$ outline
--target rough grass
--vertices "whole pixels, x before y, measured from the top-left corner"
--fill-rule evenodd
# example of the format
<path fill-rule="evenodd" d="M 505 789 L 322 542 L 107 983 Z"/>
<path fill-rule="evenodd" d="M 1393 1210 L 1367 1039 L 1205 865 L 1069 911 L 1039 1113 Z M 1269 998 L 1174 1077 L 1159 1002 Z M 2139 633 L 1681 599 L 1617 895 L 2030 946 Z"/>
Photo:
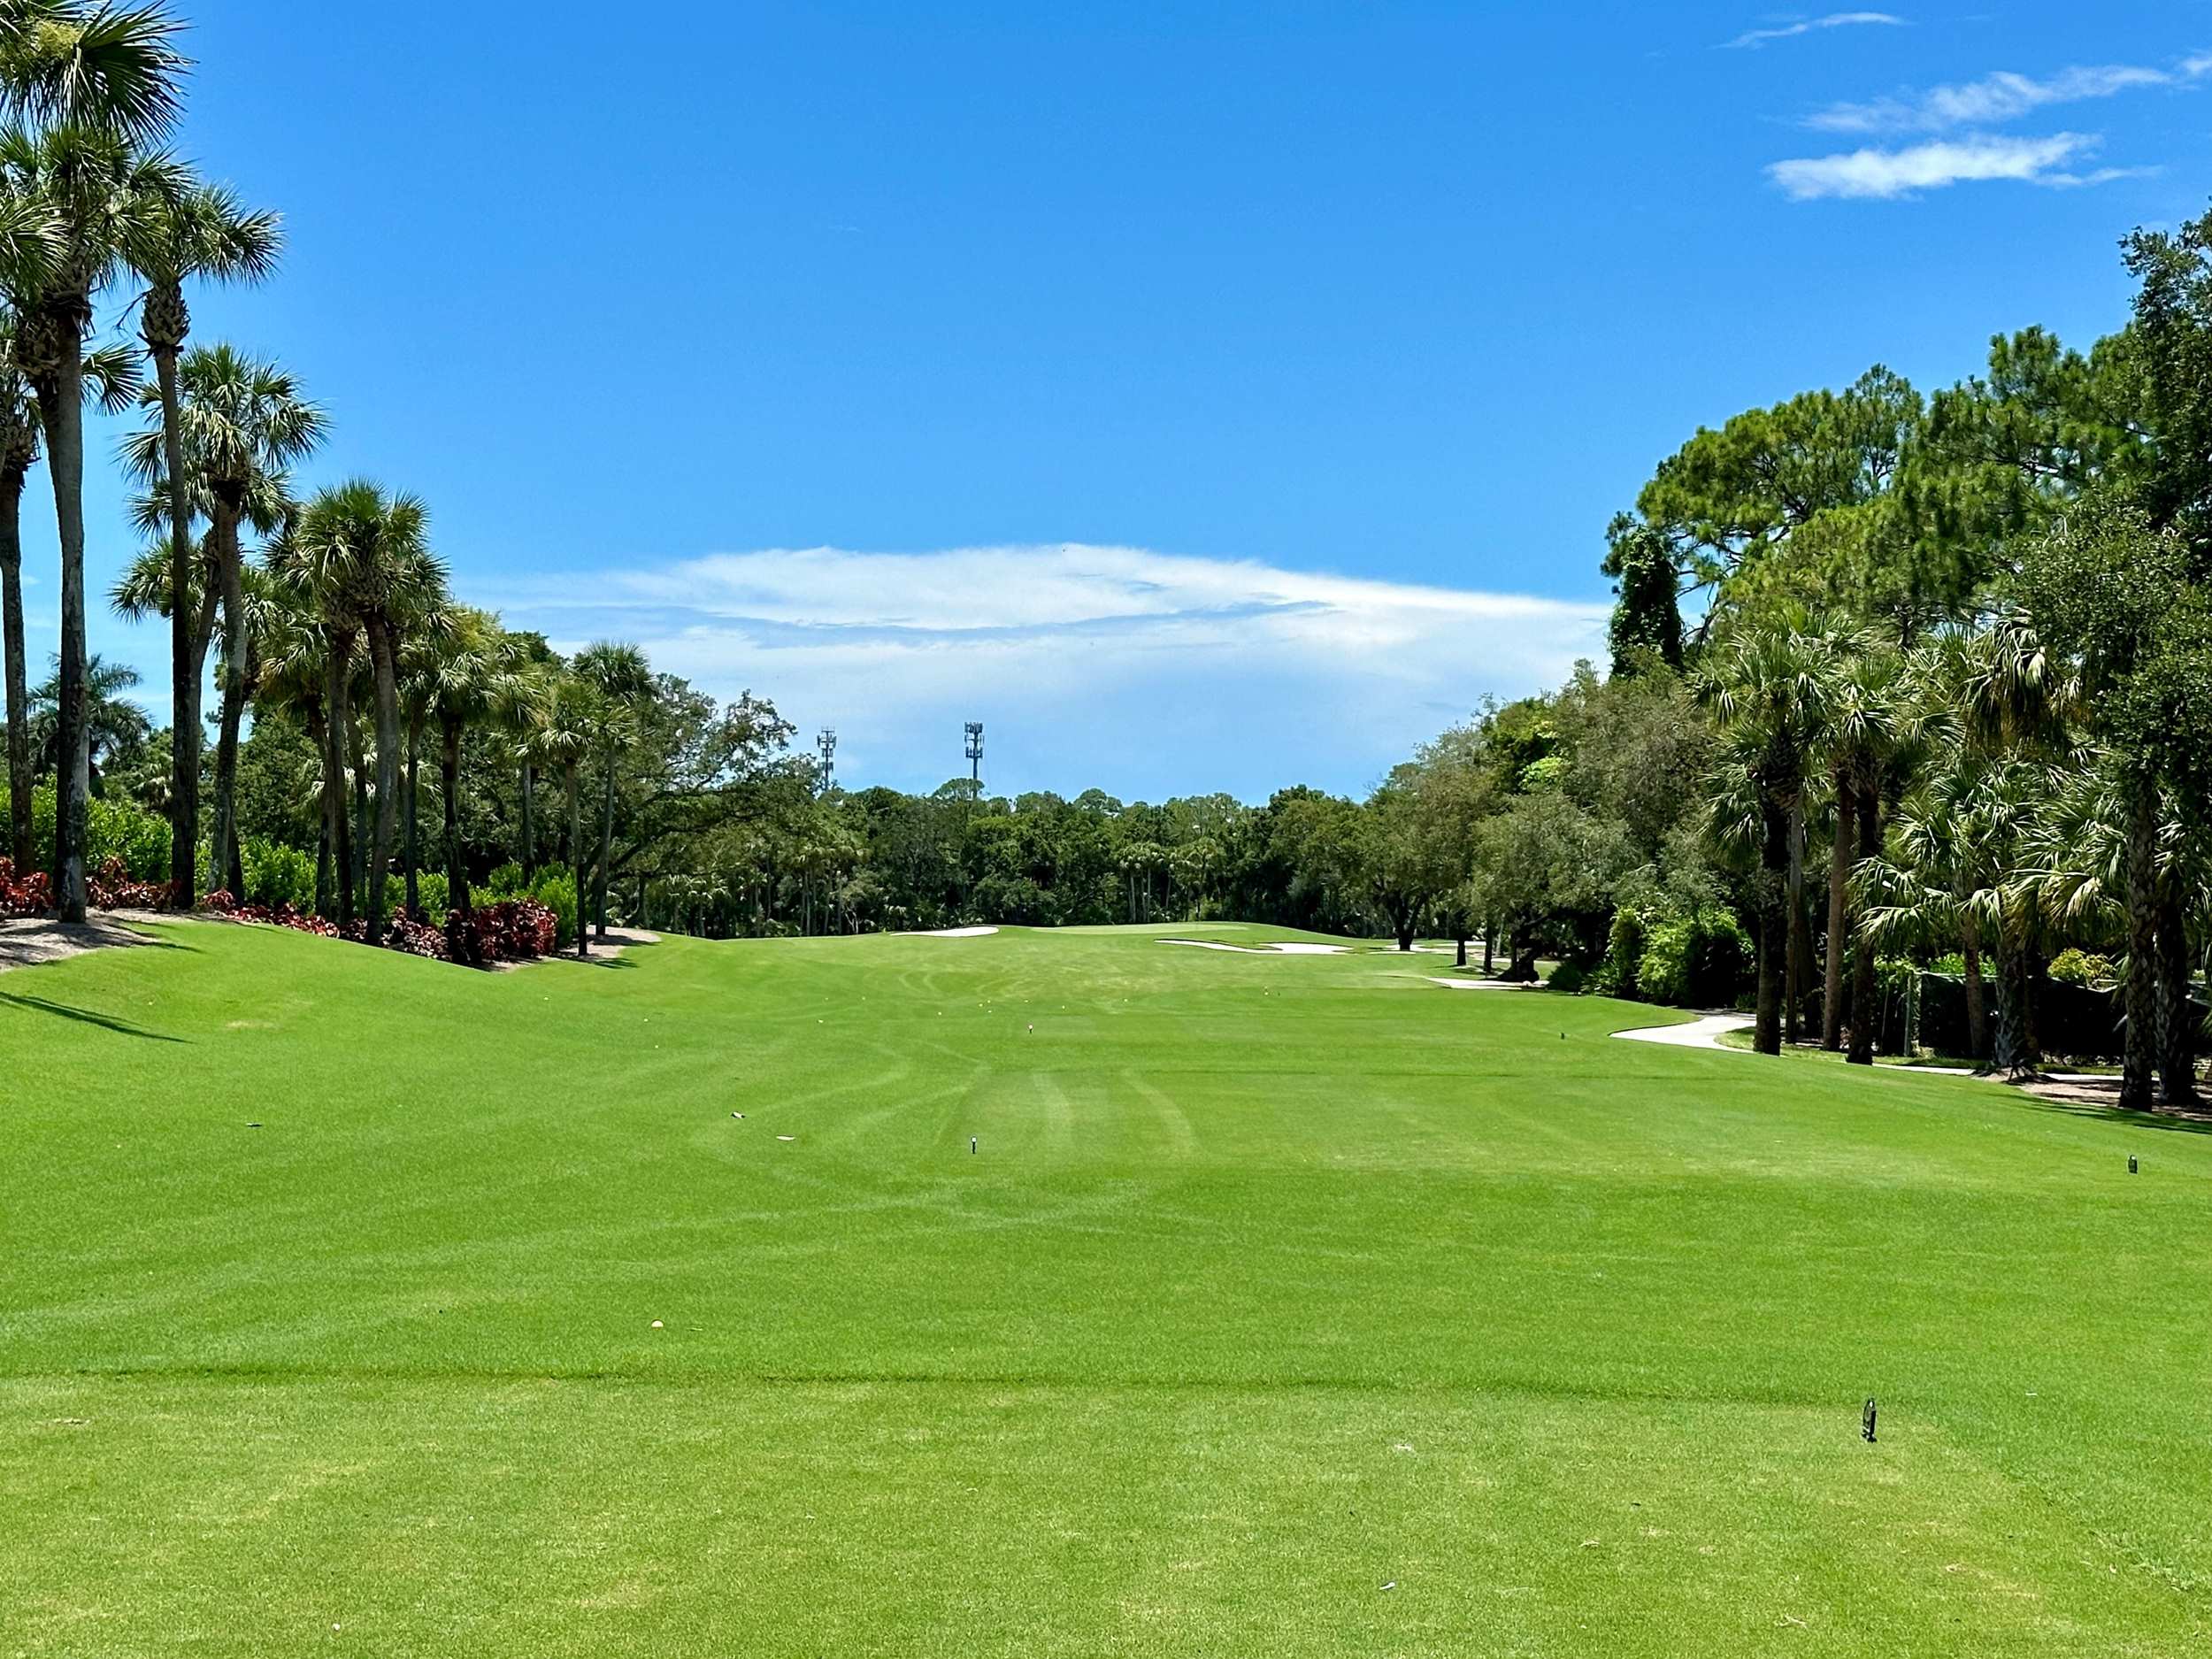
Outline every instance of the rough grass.
<path fill-rule="evenodd" d="M 1187 926 L 1066 934 L 649 946 L 607 967 L 555 963 L 495 976 L 267 930 L 180 925 L 159 949 L 91 956 L 0 979 L 0 1655 L 611 1654 L 2185 1655 L 2212 1639 L 2212 1137 L 2054 1107 L 1982 1083 L 1613 1042 L 1653 1011 L 1586 998 L 1452 993 L 1427 984 L 1437 957 L 1243 956 L 1160 947 Z M 1883 1400 L 1879 1442 L 1857 1435 L 1866 1394 Z"/>

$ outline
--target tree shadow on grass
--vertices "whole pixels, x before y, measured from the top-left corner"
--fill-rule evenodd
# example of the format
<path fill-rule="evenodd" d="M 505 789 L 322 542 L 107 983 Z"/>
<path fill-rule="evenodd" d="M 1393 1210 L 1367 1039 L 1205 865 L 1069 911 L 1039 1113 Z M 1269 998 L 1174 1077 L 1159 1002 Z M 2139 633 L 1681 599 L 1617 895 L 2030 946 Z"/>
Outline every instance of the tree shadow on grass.
<path fill-rule="evenodd" d="M 2026 1086 L 2017 1091 L 2039 1109 L 2092 1121 L 2153 1130 L 2212 1135 L 2212 1112 L 2200 1108 L 2184 1110 L 2167 1108 L 2147 1110 L 2124 1110 L 2117 1105 L 2119 1080 L 2101 1079 L 2096 1081 Z"/>
<path fill-rule="evenodd" d="M 119 1018 L 55 1002 L 49 999 L 0 991 L 0 1002 L 101 1027 L 111 1032 L 144 1040 L 176 1044 L 185 1043 L 188 1040 L 146 1028 Z"/>

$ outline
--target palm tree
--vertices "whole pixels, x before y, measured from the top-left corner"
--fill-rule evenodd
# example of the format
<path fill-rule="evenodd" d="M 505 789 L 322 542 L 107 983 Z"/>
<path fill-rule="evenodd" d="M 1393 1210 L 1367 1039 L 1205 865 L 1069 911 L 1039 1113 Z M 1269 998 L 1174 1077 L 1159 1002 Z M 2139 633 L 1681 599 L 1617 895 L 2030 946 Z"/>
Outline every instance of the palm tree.
<path fill-rule="evenodd" d="M 19 15 L 0 42 L 0 59 L 19 58 L 22 78 L 4 84 L 10 102 L 34 124 L 0 133 L 0 195 L 14 204 L 8 217 L 34 212 L 50 220 L 57 241 L 52 253 L 0 265 L 0 280 L 15 309 L 17 361 L 31 382 L 42 418 L 61 552 L 59 716 L 61 748 L 75 758 L 58 775 L 55 887 L 62 919 L 81 921 L 85 904 L 85 635 L 82 401 L 84 340 L 93 317 L 93 300 L 116 271 L 126 241 L 155 204 L 175 200 L 188 188 L 188 175 L 172 158 L 142 153 L 135 142 L 157 134 L 173 116 L 183 61 L 169 43 L 178 27 L 157 9 L 53 4 Z"/>
<path fill-rule="evenodd" d="M 1822 737 L 1830 775 L 1834 822 L 1831 847 L 1822 1046 L 1832 1052 L 1842 1048 L 1845 965 L 1852 938 L 1847 879 L 1855 854 L 1869 856 L 1880 852 L 1879 819 L 1886 772 L 1903 738 L 1906 710 L 1901 690 L 1902 659 L 1870 637 L 1853 637 L 1840 642 L 1834 701 Z M 1853 1059 L 1870 1064 L 1873 1020 L 1854 1001 Z M 1853 996 L 1870 995 L 1874 961 L 1864 950 L 1855 978 Z"/>
<path fill-rule="evenodd" d="M 1782 1046 L 1784 982 L 1788 949 L 1790 897 L 1798 843 L 1793 831 L 1802 796 L 1807 749 L 1826 722 L 1834 700 L 1835 664 L 1832 641 L 1813 616 L 1793 604 L 1781 604 L 1764 616 L 1749 618 L 1709 648 L 1699 671 L 1698 694 L 1718 715 L 1723 767 L 1734 776 L 1716 780 L 1725 796 L 1737 782 L 1748 785 L 1758 855 L 1759 962 L 1755 1049 L 1777 1056 Z"/>
<path fill-rule="evenodd" d="M 588 646 L 573 659 L 572 672 L 596 693 L 600 717 L 597 726 L 598 749 L 603 775 L 603 795 L 599 848 L 593 899 L 596 935 L 603 941 L 607 932 L 606 895 L 611 864 L 617 755 L 632 726 L 632 718 L 651 695 L 652 677 L 644 653 L 634 645 L 602 641 Z M 584 895 L 579 880 L 579 929 L 581 933 Z"/>
<path fill-rule="evenodd" d="M 159 484 L 167 507 L 173 588 L 181 592 L 189 587 L 193 550 L 190 529 L 193 512 L 178 358 L 190 328 L 183 286 L 188 278 L 257 282 L 273 272 L 281 241 L 275 215 L 245 211 L 228 190 L 195 183 L 173 197 L 155 197 L 125 231 L 123 257 L 148 285 L 141 304 L 141 333 L 155 366 L 157 384 L 150 398 L 157 412 Z M 172 873 L 188 900 L 196 890 L 202 663 L 185 609 L 173 610 Z M 240 604 L 234 576 L 222 584 L 227 610 Z M 234 649 L 227 656 L 229 677 L 241 672 L 240 653 Z M 215 853 L 220 870 L 225 849 L 220 826 Z M 157 468 L 141 466 L 142 475 L 154 476 Z"/>
<path fill-rule="evenodd" d="M 563 782 L 567 825 L 566 859 L 573 873 L 577 899 L 575 946 L 580 960 L 588 956 L 583 905 L 585 874 L 581 836 L 580 774 L 581 762 L 592 750 L 597 718 L 595 693 L 584 682 L 555 664 L 541 670 L 539 721 L 522 741 L 521 748 L 534 766 L 560 772 Z"/>
<path fill-rule="evenodd" d="M 125 441 L 125 463 L 154 493 L 138 504 L 140 528 L 154 532 L 166 518 L 172 534 L 171 581 L 192 580 L 192 562 L 175 558 L 177 526 L 200 516 L 207 520 L 204 560 L 223 607 L 224 644 L 212 853 L 217 877 L 230 886 L 240 876 L 235 830 L 235 777 L 249 654 L 242 523 L 265 535 L 274 533 L 290 510 L 288 469 L 319 445 L 327 427 L 321 410 L 303 397 L 294 379 L 273 364 L 219 342 L 171 359 L 165 384 L 146 389 L 141 399 L 149 424 Z M 173 771 L 192 780 L 189 815 L 180 807 L 173 823 L 173 840 L 188 824 L 196 843 L 199 703 L 212 610 L 192 624 L 172 617 L 180 689 L 174 726 L 193 728 L 173 755 Z"/>
<path fill-rule="evenodd" d="M 12 319 L 0 311 L 0 634 L 4 635 L 11 856 L 18 872 L 27 872 L 33 864 L 32 799 L 34 779 L 28 730 L 27 659 L 24 637 L 19 508 L 27 472 L 39 457 L 40 433 L 36 402 L 6 342 L 13 338 Z M 135 355 L 119 348 L 104 348 L 86 355 L 85 386 L 108 413 L 119 413 L 134 400 L 139 391 Z"/>
<path fill-rule="evenodd" d="M 443 845 L 449 905 L 465 915 L 472 907 L 459 827 L 463 739 L 468 727 L 495 718 L 519 718 L 518 710 L 531 705 L 534 687 L 518 642 L 500 627 L 496 618 L 480 611 L 449 606 L 444 625 L 431 636 L 421 654 L 427 709 L 440 727 L 443 819 Z"/>
<path fill-rule="evenodd" d="M 150 726 L 143 709 L 123 695 L 142 683 L 138 672 L 127 664 L 108 663 L 97 654 L 88 658 L 86 679 L 86 752 L 89 793 L 96 797 L 104 795 L 104 762 L 138 749 L 150 735 Z M 29 731 L 42 768 L 58 770 L 63 754 L 60 716 L 61 694 L 58 662 L 55 672 L 29 695 L 30 710 Z"/>
<path fill-rule="evenodd" d="M 338 849 L 334 843 L 334 821 L 342 822 L 342 812 L 334 813 L 327 695 L 331 681 L 329 632 L 296 576 L 280 568 L 268 572 L 252 588 L 250 640 L 256 664 L 252 690 L 258 720 L 262 712 L 282 714 L 299 722 L 319 758 L 319 829 L 317 864 L 316 907 L 319 914 L 334 917 L 338 908 L 334 866 Z"/>
<path fill-rule="evenodd" d="M 426 507 L 414 496 L 389 496 L 373 483 L 358 480 L 326 489 L 307 504 L 272 556 L 280 567 L 296 573 L 323 614 L 333 641 L 330 718 L 334 749 L 351 734 L 350 692 L 343 669 L 356 636 L 365 644 L 372 679 L 374 727 L 375 808 L 366 872 L 368 941 L 380 941 L 384 917 L 384 890 L 396 815 L 398 737 L 397 649 L 407 630 L 434 619 L 445 594 L 445 567 L 427 550 Z M 344 769 L 334 763 L 333 777 Z"/>

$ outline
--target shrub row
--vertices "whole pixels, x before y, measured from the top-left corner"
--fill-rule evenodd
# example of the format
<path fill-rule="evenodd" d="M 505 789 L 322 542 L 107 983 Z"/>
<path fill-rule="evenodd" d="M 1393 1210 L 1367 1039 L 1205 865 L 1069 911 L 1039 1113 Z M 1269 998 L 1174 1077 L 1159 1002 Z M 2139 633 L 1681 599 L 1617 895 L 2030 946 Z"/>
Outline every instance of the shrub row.
<path fill-rule="evenodd" d="M 382 944 L 386 949 L 470 966 L 483 967 L 503 962 L 530 960 L 553 953 L 557 926 L 551 909 L 534 898 L 488 902 L 468 912 L 449 912 L 442 928 L 399 912 L 388 920 Z M 217 914 L 357 942 L 366 942 L 366 921 L 357 920 L 345 929 L 287 902 L 274 905 L 239 902 L 229 892 L 220 890 L 207 896 L 204 908 Z"/>

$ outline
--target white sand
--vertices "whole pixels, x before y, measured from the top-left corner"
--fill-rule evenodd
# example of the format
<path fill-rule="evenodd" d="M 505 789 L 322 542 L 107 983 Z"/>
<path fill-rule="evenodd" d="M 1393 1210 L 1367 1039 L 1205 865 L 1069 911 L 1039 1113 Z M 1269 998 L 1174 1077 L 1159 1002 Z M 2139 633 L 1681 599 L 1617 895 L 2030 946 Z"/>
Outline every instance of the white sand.
<path fill-rule="evenodd" d="M 995 934 L 1000 931 L 995 926 L 969 926 L 930 931 L 910 936 L 919 936 L 937 938 L 971 938 Z"/>
<path fill-rule="evenodd" d="M 1321 956 L 1349 953 L 1349 947 L 1303 942 L 1284 942 L 1256 947 L 1240 946 L 1220 941 L 1176 939 L 1166 939 L 1162 943 L 1241 954 L 1312 955 Z"/>
<path fill-rule="evenodd" d="M 1511 991 L 1527 990 L 1536 988 L 1536 982 L 1491 980 L 1479 980 L 1432 977 L 1431 983 L 1453 989 Z"/>

